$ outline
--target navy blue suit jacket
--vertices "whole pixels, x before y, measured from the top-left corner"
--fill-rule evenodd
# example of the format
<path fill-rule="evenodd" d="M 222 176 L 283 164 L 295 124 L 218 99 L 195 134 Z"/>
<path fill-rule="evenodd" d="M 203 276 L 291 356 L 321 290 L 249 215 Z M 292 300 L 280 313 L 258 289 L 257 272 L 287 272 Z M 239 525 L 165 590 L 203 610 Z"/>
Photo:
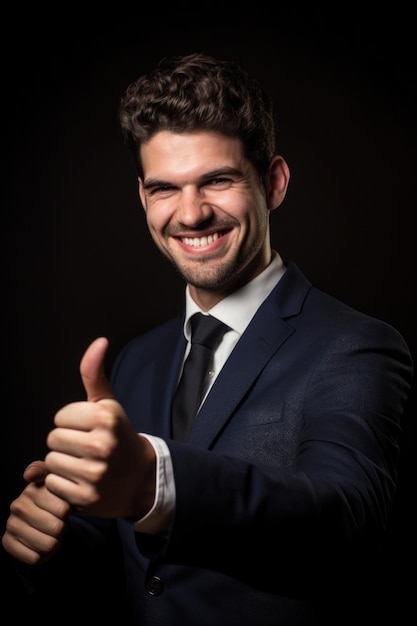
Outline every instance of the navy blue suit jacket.
<path fill-rule="evenodd" d="M 384 601 L 375 585 L 379 542 L 383 538 L 396 485 L 401 422 L 411 382 L 412 368 L 410 353 L 399 333 L 387 324 L 359 312 L 313 287 L 292 261 L 281 280 L 256 313 L 220 373 L 198 415 L 188 441 L 184 443 L 170 439 L 170 408 L 185 347 L 182 314 L 132 341 L 118 355 L 111 372 L 111 385 L 137 431 L 164 437 L 171 452 L 176 488 L 176 508 L 172 528 L 167 540 L 134 532 L 131 522 L 117 520 L 117 525 L 123 556 L 123 567 L 113 556 L 96 558 L 101 545 L 101 519 L 91 528 L 82 515 L 71 517 L 63 544 L 73 556 L 80 545 L 89 545 L 90 565 L 99 564 L 99 572 L 90 575 L 84 568 L 86 582 L 79 585 L 82 593 L 85 587 L 92 617 L 116 594 L 112 580 L 120 582 L 126 572 L 128 600 L 116 600 L 116 612 L 129 607 L 133 623 L 143 626 L 264 626 L 281 625 L 368 624 L 361 601 L 370 594 L 380 604 Z M 98 598 L 91 602 L 93 580 L 98 581 Z M 59 592 L 46 585 L 49 597 Z M 61 578 L 55 575 L 56 587 L 62 588 Z"/>
<path fill-rule="evenodd" d="M 176 510 L 171 533 L 165 542 L 133 532 L 131 524 L 120 522 L 130 594 L 139 623 L 154 625 L 255 625 L 323 623 L 332 598 L 343 597 L 353 576 L 359 580 L 366 564 L 372 562 L 379 539 L 383 536 L 396 483 L 400 426 L 413 372 L 409 351 L 399 333 L 387 324 L 359 312 L 313 287 L 292 261 L 280 282 L 261 306 L 225 364 L 198 415 L 187 443 L 170 440 L 170 408 L 184 351 L 183 314 L 129 343 L 116 359 L 111 376 L 112 387 L 137 430 L 165 438 L 171 451 L 176 487 Z"/>

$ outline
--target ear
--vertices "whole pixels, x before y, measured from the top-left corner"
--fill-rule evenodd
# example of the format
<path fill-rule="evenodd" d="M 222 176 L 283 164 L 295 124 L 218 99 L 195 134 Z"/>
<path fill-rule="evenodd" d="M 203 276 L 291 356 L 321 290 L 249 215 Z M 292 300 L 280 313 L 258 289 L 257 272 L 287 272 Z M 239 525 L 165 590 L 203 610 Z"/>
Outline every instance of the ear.
<path fill-rule="evenodd" d="M 146 214 L 147 209 L 146 204 L 146 197 L 144 191 L 142 178 L 138 177 L 138 193 L 141 204 Z"/>
<path fill-rule="evenodd" d="M 271 161 L 268 171 L 266 183 L 267 201 L 267 208 L 271 211 L 279 207 L 286 195 L 290 177 L 290 170 L 284 158 L 279 155 L 275 155 Z"/>

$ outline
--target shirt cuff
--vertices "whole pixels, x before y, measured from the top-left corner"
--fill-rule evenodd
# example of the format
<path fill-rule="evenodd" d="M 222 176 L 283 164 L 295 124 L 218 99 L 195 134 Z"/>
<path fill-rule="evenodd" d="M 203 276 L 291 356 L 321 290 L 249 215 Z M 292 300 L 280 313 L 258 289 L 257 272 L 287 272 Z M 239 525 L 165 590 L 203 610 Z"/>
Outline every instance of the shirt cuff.
<path fill-rule="evenodd" d="M 155 499 L 152 507 L 146 515 L 134 523 L 134 528 L 136 532 L 144 533 L 163 536 L 168 536 L 174 513 L 176 496 L 171 455 L 168 447 L 165 441 L 161 438 L 143 433 L 139 434 L 145 437 L 151 444 L 155 450 L 156 458 L 156 486 Z"/>

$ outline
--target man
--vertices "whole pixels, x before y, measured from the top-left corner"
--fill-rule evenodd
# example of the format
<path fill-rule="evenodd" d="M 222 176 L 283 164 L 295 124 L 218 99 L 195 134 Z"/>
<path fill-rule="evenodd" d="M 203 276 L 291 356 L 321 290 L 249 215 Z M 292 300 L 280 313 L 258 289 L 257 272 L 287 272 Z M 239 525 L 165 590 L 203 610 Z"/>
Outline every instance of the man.
<path fill-rule="evenodd" d="M 185 308 L 176 318 L 131 341 L 116 358 L 109 382 L 103 370 L 108 340 L 100 337 L 88 347 L 79 367 L 88 400 L 66 405 L 55 415 L 55 427 L 47 437 L 48 455 L 25 469 L 26 487 L 12 505 L 2 543 L 26 585 L 41 598 L 80 592 L 79 580 L 56 584 L 77 552 L 78 571 L 88 571 L 89 580 L 111 581 L 101 600 L 110 598 L 113 584 L 119 584 L 116 606 L 128 606 L 129 619 L 145 625 L 248 625 L 344 623 L 356 616 L 383 540 L 396 483 L 399 431 L 413 373 L 409 350 L 396 330 L 385 323 L 362 314 L 314 288 L 293 262 L 282 259 L 270 244 L 269 215 L 284 202 L 290 175 L 286 160 L 276 152 L 272 104 L 257 83 L 236 64 L 198 54 L 163 60 L 156 69 L 130 85 L 121 102 L 120 117 L 124 138 L 132 150 L 138 170 L 139 195 L 153 241 L 186 280 Z M 224 322 L 226 330 L 215 349 L 200 408 L 188 432 L 178 439 L 173 403 L 189 350 L 191 319 L 198 311 Z M 84 599 L 95 607 L 100 599 L 88 589 Z"/>

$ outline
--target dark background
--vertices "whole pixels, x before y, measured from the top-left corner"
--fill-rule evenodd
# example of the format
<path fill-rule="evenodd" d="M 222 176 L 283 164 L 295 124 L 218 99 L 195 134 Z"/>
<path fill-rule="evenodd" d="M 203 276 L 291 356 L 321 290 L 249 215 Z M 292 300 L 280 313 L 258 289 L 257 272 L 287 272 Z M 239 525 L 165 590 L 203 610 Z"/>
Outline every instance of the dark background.
<path fill-rule="evenodd" d="M 273 244 L 285 258 L 292 258 L 315 285 L 361 310 L 397 326 L 416 356 L 415 251 L 416 89 L 414 17 L 398 3 L 386 13 L 338 5 L 337 14 L 318 10 L 285 10 L 257 1 L 252 9 L 216 2 L 204 6 L 183 2 L 169 8 L 144 6 L 133 11 L 124 5 L 91 11 L 70 9 L 44 15 L 35 9 L 5 16 L 3 52 L 3 165 L 4 181 L 2 242 L 3 296 L 3 423 L 4 475 L 1 513 L 5 519 L 10 501 L 23 487 L 22 473 L 28 462 L 45 454 L 45 438 L 57 409 L 64 403 L 84 397 L 78 374 L 79 359 L 92 338 L 105 334 L 111 342 L 107 365 L 126 341 L 167 318 L 182 305 L 183 283 L 152 244 L 138 199 L 133 159 L 121 139 L 117 119 L 118 101 L 127 85 L 163 56 L 200 51 L 238 60 L 260 79 L 276 101 L 280 152 L 291 166 L 291 180 L 285 204 L 271 217 Z M 415 486 L 414 444 L 416 399 L 414 389 L 404 418 L 398 490 L 390 525 L 387 558 L 390 594 L 389 605 L 399 624 L 413 590 L 404 572 L 406 563 L 415 561 L 415 540 L 412 527 Z"/>

